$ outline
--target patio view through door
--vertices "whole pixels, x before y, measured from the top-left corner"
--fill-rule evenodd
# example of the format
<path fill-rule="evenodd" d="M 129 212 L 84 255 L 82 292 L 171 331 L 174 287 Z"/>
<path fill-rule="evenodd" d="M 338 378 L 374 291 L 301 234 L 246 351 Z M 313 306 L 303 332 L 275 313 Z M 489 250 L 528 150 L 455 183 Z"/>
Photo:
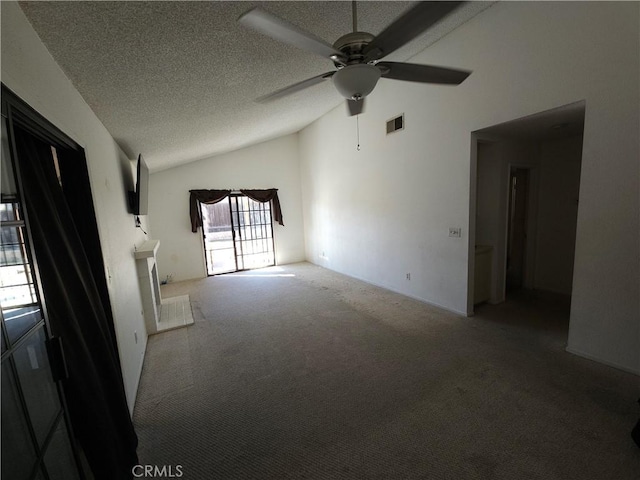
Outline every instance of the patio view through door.
<path fill-rule="evenodd" d="M 253 200 L 242 194 L 232 194 L 216 204 L 201 204 L 205 255 L 208 275 L 213 275 L 265 267 L 275 265 L 275 258 L 272 219 L 270 202 L 261 203 Z"/>

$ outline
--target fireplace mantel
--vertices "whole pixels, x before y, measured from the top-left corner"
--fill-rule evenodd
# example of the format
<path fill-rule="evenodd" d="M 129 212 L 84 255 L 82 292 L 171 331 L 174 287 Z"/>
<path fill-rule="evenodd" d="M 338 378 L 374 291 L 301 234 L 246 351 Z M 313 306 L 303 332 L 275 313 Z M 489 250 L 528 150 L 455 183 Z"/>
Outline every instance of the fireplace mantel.
<path fill-rule="evenodd" d="M 152 257 L 155 259 L 156 254 L 159 247 L 159 240 L 147 240 L 139 247 L 135 251 L 134 255 L 137 260 Z"/>

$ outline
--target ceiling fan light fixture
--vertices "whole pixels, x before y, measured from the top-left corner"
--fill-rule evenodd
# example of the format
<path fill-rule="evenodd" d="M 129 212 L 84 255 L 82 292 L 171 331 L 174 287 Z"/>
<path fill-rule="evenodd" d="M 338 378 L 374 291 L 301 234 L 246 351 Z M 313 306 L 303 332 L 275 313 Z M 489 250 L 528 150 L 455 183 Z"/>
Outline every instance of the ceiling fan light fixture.
<path fill-rule="evenodd" d="M 357 100 L 363 98 L 373 91 L 381 75 L 381 71 L 376 66 L 368 64 L 356 64 L 346 66 L 340 69 L 332 77 L 335 86 L 338 91 L 344 98 Z"/>

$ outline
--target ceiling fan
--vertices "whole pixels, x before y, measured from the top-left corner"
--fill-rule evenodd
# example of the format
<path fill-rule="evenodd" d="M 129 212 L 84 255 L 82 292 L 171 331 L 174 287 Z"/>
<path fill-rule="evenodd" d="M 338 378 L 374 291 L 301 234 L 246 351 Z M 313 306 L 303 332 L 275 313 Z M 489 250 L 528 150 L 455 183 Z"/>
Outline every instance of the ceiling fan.
<path fill-rule="evenodd" d="M 260 8 L 251 9 L 238 18 L 239 23 L 273 38 L 327 58 L 333 61 L 336 69 L 299 82 L 256 99 L 260 103 L 274 100 L 320 83 L 329 78 L 333 78 L 333 83 L 340 94 L 347 99 L 349 115 L 357 115 L 363 111 L 364 99 L 375 87 L 380 77 L 398 80 L 427 83 L 457 85 L 461 83 L 470 75 L 470 71 L 435 66 L 407 63 L 379 61 L 384 57 L 401 47 L 466 2 L 450 2 L 446 1 L 420 2 L 389 25 L 377 36 L 357 30 L 357 5 L 352 1 L 353 31 L 342 36 L 332 45 L 302 29 Z"/>

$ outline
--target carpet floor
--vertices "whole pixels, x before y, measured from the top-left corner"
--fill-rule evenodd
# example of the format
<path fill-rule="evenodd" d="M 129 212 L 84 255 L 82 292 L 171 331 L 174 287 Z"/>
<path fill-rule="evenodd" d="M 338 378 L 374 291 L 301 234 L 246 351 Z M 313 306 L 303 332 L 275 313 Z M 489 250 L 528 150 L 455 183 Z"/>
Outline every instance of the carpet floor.
<path fill-rule="evenodd" d="M 467 318 L 306 263 L 163 285 L 163 296 L 190 295 L 195 323 L 191 326 L 150 336 L 133 419 L 140 441 L 138 452 L 141 464 L 178 467 L 184 480 L 237 479 L 505 479 L 637 480 L 640 476 L 640 452 L 629 436 L 639 414 L 640 377 L 565 353 L 567 303 L 544 295 L 524 294 L 499 306 L 479 306 L 475 317 Z"/>

